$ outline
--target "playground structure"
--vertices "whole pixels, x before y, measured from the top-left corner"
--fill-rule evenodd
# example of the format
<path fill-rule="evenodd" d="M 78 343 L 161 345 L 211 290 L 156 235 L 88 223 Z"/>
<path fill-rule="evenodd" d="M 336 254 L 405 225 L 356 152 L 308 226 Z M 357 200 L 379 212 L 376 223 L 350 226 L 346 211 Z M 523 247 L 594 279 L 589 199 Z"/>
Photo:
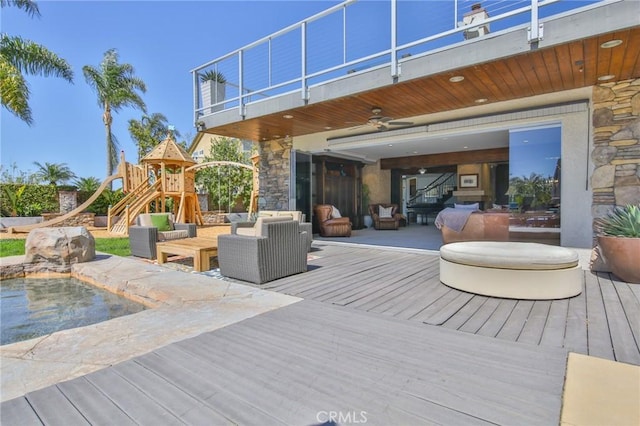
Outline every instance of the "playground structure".
<path fill-rule="evenodd" d="M 109 207 L 107 218 L 107 228 L 110 233 L 115 234 L 127 235 L 129 226 L 133 225 L 139 213 L 160 212 L 167 211 L 167 199 L 172 199 L 173 214 L 176 222 L 203 225 L 204 219 L 199 204 L 195 184 L 195 174 L 198 169 L 213 166 L 235 166 L 251 169 L 253 174 L 249 213 L 256 213 L 259 186 L 258 169 L 259 156 L 252 157 L 252 165 L 226 161 L 216 161 L 198 164 L 181 146 L 177 144 L 171 134 L 143 158 L 139 166 L 126 162 L 123 151 L 116 173 L 107 178 L 89 199 L 72 211 L 48 221 L 34 224 L 9 228 L 7 232 L 26 232 L 39 227 L 53 226 L 81 213 L 95 201 L 111 182 L 117 179 L 122 179 L 122 191 L 127 195 L 115 205 Z"/>

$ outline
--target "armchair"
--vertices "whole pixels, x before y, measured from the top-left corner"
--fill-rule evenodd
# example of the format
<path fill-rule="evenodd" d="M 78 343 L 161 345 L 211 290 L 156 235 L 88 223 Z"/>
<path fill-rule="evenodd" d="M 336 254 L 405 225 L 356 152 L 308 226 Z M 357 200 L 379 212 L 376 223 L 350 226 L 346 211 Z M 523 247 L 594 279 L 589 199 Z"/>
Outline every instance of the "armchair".
<path fill-rule="evenodd" d="M 219 235 L 218 240 L 218 261 L 221 275 L 228 277 L 259 284 L 298 273 L 307 272 L 307 241 L 306 232 L 300 232 L 298 223 L 289 219 L 284 221 L 275 221 L 263 223 L 260 229 L 260 235 L 251 236 L 235 234 Z"/>
<path fill-rule="evenodd" d="M 348 217 L 333 217 L 333 206 L 331 205 L 323 204 L 314 206 L 314 211 L 317 222 L 319 228 L 319 232 L 322 237 L 329 237 L 340 236 L 351 237 L 352 225 Z"/>
<path fill-rule="evenodd" d="M 287 211 L 265 210 L 260 210 L 258 213 L 258 221 L 266 219 L 278 218 L 281 220 L 293 220 L 297 221 L 301 232 L 305 231 L 307 236 L 307 243 L 308 251 L 310 251 L 313 238 L 312 224 L 309 222 L 305 222 L 305 215 L 300 211 Z M 251 230 L 258 226 L 256 222 L 240 222 L 236 223 L 232 223 L 231 234 L 237 233 L 244 235 L 252 235 L 256 233 Z"/>
<path fill-rule="evenodd" d="M 173 214 L 169 213 L 153 213 L 151 214 L 140 214 L 136 220 L 136 224 L 128 228 L 131 254 L 138 257 L 153 259 L 157 259 L 156 242 L 185 238 L 197 237 L 197 229 L 196 224 L 184 223 L 175 223 Z"/>
<path fill-rule="evenodd" d="M 373 220 L 374 228 L 377 230 L 398 230 L 401 215 L 398 214 L 398 208 L 397 204 L 379 203 L 377 204 L 369 204 L 369 213 Z M 381 214 L 382 212 L 381 207 L 386 210 L 386 215 Z"/>

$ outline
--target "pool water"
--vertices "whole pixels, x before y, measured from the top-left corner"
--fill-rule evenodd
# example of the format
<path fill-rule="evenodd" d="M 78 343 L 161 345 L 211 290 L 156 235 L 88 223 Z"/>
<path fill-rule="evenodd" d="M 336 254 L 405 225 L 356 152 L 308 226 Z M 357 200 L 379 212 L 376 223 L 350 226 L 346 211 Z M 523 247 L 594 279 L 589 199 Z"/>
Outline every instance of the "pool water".
<path fill-rule="evenodd" d="M 74 278 L 18 278 L 1 281 L 0 286 L 0 346 L 45 335 L 61 330 L 80 327 L 139 312 L 145 309 L 145 306 L 83 282 Z"/>

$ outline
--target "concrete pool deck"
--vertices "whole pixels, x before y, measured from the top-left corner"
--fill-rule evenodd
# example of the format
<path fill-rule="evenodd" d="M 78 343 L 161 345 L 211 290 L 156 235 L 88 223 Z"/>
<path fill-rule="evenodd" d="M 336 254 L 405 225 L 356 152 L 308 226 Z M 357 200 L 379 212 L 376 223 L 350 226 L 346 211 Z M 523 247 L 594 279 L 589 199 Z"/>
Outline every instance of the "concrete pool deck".
<path fill-rule="evenodd" d="M 149 352 L 171 343 L 224 327 L 254 316 L 297 302 L 303 299 L 230 282 L 199 274 L 188 274 L 137 260 L 102 254 L 98 254 L 94 262 L 72 265 L 72 276 L 145 304 L 152 309 L 84 327 L 66 330 L 21 342 L 0 346 L 0 401 L 6 401 L 38 389 L 87 374 Z M 0 258 L 0 267 L 22 263 L 23 256 Z"/>

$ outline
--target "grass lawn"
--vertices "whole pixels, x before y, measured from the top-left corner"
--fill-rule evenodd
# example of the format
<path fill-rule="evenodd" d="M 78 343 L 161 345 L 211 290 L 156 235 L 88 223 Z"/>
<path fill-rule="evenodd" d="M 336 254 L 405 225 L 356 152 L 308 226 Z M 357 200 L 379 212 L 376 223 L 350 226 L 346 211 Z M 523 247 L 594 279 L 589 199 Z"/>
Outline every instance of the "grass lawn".
<path fill-rule="evenodd" d="M 96 247 L 96 251 L 107 253 L 114 255 L 126 257 L 131 255 L 129 243 L 129 239 L 125 237 L 126 238 L 95 238 Z M 25 239 L 4 239 L 0 241 L 0 257 L 12 256 L 25 254 Z"/>

